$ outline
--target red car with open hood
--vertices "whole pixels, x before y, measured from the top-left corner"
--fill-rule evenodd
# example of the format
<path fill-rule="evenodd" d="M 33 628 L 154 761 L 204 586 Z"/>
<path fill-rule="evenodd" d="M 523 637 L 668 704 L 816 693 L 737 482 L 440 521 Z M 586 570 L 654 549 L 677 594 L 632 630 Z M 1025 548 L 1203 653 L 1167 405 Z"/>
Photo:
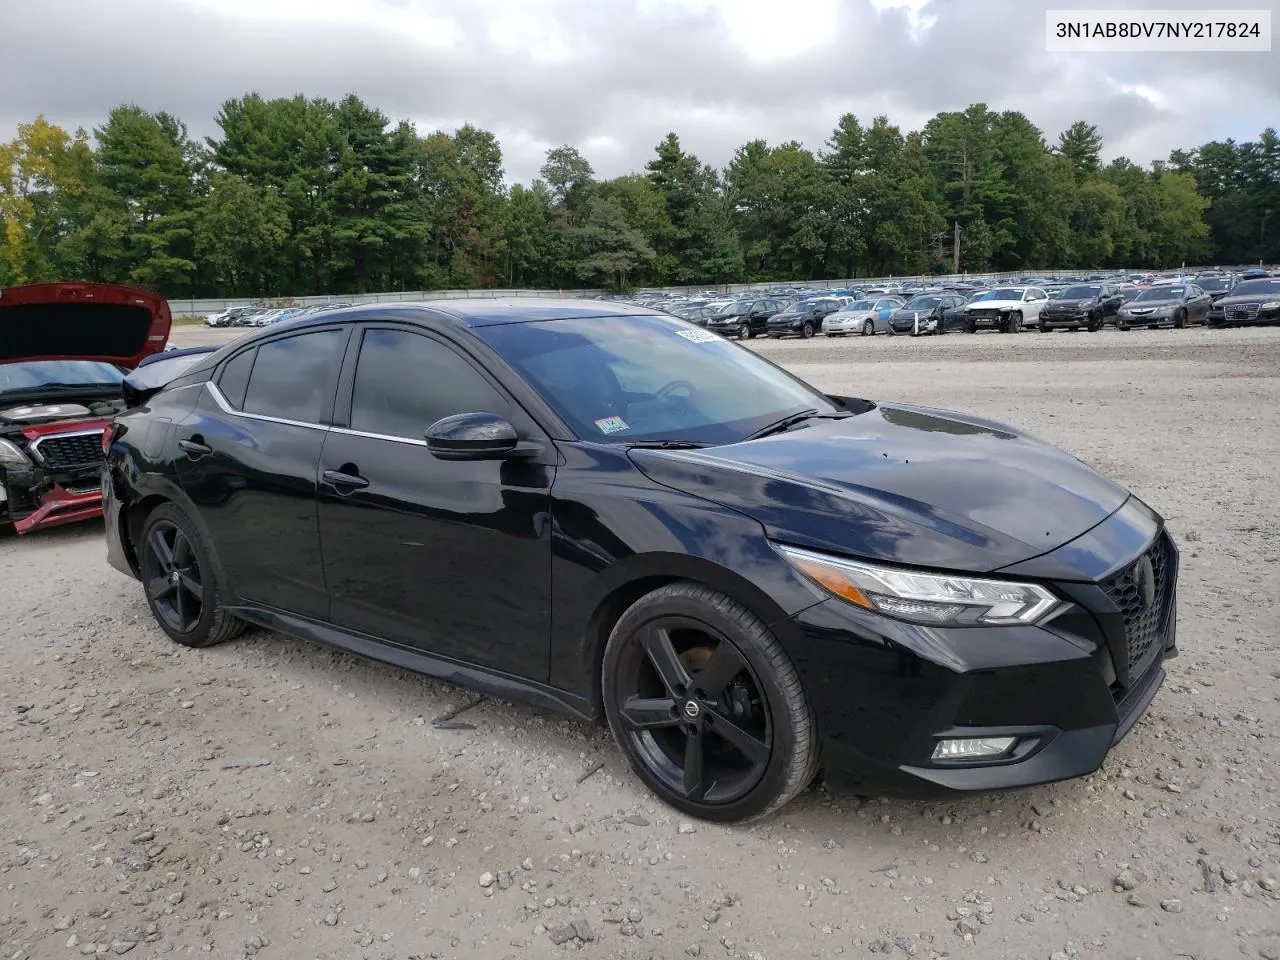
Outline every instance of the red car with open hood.
<path fill-rule="evenodd" d="M 100 516 L 104 430 L 112 417 L 124 408 L 122 385 L 125 375 L 150 355 L 164 351 L 172 321 L 169 305 L 162 297 L 147 291 L 112 284 L 50 283 L 0 289 L 0 525 L 11 524 L 19 533 Z"/>

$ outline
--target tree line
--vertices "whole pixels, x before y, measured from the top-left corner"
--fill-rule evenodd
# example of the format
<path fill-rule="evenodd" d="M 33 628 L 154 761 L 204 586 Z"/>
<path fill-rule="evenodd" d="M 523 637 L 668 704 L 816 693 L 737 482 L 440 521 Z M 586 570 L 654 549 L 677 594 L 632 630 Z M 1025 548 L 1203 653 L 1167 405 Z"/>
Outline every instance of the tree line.
<path fill-rule="evenodd" d="M 119 105 L 96 130 L 70 133 L 39 116 L 0 148 L 0 285 L 49 280 L 131 282 L 174 296 L 254 297 L 424 289 L 692 285 L 765 280 L 828 279 L 951 272 L 954 261 L 970 272 L 1280 261 L 1280 140 L 1270 127 L 1254 142 L 1212 142 L 1145 167 L 1123 158 L 1101 162 L 1102 139 L 1094 125 L 1078 121 L 1052 142 L 1020 112 L 994 112 L 984 104 L 936 115 L 921 130 L 904 132 L 881 115 L 867 124 L 846 113 L 821 149 L 753 140 L 741 146 L 723 170 L 704 163 L 669 133 L 642 170 L 604 180 L 575 146 L 555 146 L 532 184 L 506 184 L 500 143 L 492 133 L 470 125 L 424 135 L 351 94 L 340 101 L 302 97 L 267 99 L 251 94 L 225 102 L 215 119 L 221 135 L 198 142 L 177 117 Z"/>

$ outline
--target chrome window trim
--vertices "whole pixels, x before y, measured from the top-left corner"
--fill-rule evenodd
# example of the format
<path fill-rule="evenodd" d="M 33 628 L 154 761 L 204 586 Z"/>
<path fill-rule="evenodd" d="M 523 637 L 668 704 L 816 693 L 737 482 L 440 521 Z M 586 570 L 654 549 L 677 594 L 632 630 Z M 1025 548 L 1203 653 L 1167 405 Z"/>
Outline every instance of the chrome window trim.
<path fill-rule="evenodd" d="M 62 438 L 89 436 L 96 436 L 101 437 L 105 431 L 105 427 L 102 428 L 46 434 L 40 436 L 31 442 L 28 448 L 36 461 L 43 466 L 47 466 L 47 463 L 39 451 L 40 446 L 44 441 Z"/>
<path fill-rule="evenodd" d="M 216 384 L 211 379 L 204 384 L 215 401 L 224 413 L 241 418 L 284 425 L 301 427 L 314 430 L 326 431 L 330 429 L 327 425 L 275 417 L 238 410 L 231 406 Z"/>
<path fill-rule="evenodd" d="M 423 439 L 418 439 L 387 435 L 343 427 L 332 426 L 329 432 L 345 435 L 392 442 L 426 448 L 429 444 Z"/>

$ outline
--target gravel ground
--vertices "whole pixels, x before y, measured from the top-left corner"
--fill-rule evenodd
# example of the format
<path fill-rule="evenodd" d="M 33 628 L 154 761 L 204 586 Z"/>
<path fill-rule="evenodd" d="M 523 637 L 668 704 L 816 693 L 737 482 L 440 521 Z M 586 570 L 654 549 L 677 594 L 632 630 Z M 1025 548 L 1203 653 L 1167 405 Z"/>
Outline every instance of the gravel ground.
<path fill-rule="evenodd" d="M 97 955 L 288 958 L 544 958 L 578 951 L 600 958 L 911 956 L 1005 958 L 1280 958 L 1280 815 L 1277 811 L 1280 537 L 1276 479 L 1280 453 L 1280 330 L 1187 331 L 756 343 L 755 347 L 828 390 L 963 409 L 1025 426 L 1127 484 L 1167 517 L 1183 549 L 1179 657 L 1150 713 L 1093 777 L 1015 793 L 922 804 L 834 795 L 818 785 L 772 819 L 742 829 L 688 824 L 652 800 L 624 767 L 605 732 L 522 707 L 483 700 L 442 726 L 433 719 L 476 702 L 467 691 L 263 632 L 202 652 L 172 646 L 153 624 L 137 584 L 106 567 L 100 523 L 0 541 L 8 614 L 0 623 L 0 885 L 0 959 Z M 186 344 L 226 334 L 186 327 L 175 338 Z"/>

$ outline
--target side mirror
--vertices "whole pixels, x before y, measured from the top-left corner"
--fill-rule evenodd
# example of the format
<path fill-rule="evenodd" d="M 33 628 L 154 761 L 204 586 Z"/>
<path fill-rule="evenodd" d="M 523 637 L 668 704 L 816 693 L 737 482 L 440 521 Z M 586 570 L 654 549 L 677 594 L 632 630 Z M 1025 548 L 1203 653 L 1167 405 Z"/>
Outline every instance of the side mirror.
<path fill-rule="evenodd" d="M 504 459 L 516 451 L 519 441 L 515 427 L 501 416 L 485 412 L 472 412 L 445 417 L 432 424 L 425 433 L 427 448 L 437 459 L 451 461 Z"/>

